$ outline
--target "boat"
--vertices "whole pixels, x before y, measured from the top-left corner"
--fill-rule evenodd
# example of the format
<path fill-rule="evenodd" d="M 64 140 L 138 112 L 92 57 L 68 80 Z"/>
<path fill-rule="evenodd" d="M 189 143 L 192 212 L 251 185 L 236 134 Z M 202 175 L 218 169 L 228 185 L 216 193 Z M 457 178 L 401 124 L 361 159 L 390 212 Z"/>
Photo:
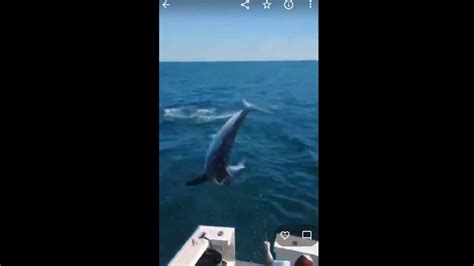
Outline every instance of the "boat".
<path fill-rule="evenodd" d="M 238 260 L 235 255 L 236 254 L 235 237 L 235 227 L 229 227 L 199 225 L 196 229 L 168 264 L 168 266 L 214 265 L 231 266 L 263 266 L 264 264 Z M 276 234 L 274 245 L 275 260 L 283 260 L 290 261 L 292 266 L 301 255 L 306 255 L 311 257 L 315 266 L 319 265 L 318 259 L 319 255 L 319 241 L 315 240 L 305 239 L 292 235 L 285 238 L 291 245 L 283 245 L 276 240 L 278 236 Z M 215 260 L 214 262 L 206 263 L 205 260 Z"/>

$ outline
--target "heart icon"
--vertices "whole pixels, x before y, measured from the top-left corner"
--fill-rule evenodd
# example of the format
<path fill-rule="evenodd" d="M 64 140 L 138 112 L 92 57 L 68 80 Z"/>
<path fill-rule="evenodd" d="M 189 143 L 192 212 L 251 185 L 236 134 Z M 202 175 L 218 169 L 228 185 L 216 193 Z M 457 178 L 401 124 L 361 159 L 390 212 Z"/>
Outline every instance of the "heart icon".
<path fill-rule="evenodd" d="M 280 235 L 285 241 L 290 235 L 290 232 L 288 231 L 282 231 L 281 230 Z"/>

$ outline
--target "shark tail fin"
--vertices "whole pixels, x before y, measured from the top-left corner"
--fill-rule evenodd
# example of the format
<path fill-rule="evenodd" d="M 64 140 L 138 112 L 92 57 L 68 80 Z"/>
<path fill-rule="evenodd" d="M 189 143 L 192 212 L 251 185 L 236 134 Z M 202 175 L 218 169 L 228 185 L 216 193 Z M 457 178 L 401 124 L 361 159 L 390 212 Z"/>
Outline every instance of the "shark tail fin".
<path fill-rule="evenodd" d="M 271 113 L 270 111 L 261 107 L 255 105 L 248 102 L 244 99 L 242 99 L 243 103 L 245 106 L 245 107 L 256 110 L 269 114 Z"/>
<path fill-rule="evenodd" d="M 187 186 L 194 186 L 202 184 L 208 181 L 209 179 L 206 174 L 204 174 L 199 177 L 194 179 L 187 182 L 186 183 Z"/>

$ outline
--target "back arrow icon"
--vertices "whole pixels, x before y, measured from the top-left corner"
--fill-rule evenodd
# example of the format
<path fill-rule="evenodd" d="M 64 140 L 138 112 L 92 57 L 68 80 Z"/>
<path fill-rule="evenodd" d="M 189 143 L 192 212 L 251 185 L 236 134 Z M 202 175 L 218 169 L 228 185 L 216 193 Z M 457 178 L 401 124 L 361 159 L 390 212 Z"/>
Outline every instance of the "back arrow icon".
<path fill-rule="evenodd" d="M 164 0 L 164 3 L 161 5 L 165 8 L 166 8 L 171 5 L 167 3 L 167 0 Z"/>

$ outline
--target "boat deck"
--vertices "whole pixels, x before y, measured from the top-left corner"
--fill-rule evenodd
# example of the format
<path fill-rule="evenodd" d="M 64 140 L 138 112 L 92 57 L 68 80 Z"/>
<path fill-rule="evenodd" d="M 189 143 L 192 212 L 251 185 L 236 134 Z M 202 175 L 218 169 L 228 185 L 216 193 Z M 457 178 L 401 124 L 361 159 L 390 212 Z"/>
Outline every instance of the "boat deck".
<path fill-rule="evenodd" d="M 236 261 L 234 265 L 235 266 L 264 266 L 264 264 L 260 264 L 248 262 L 242 261 Z M 227 264 L 227 265 L 231 266 L 228 264 Z"/>

